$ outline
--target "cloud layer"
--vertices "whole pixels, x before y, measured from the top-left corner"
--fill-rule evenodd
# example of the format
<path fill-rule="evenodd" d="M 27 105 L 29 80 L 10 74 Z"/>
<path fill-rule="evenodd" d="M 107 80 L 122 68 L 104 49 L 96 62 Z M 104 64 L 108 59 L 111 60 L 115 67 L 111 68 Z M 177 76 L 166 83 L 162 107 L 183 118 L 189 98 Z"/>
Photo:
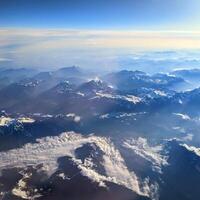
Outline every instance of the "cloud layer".
<path fill-rule="evenodd" d="M 84 137 L 79 134 L 72 132 L 67 132 L 69 133 L 64 133 L 59 136 L 49 137 L 42 138 L 37 140 L 37 143 L 33 144 L 27 144 L 22 148 L 10 150 L 6 152 L 0 152 L 0 170 L 7 168 L 17 167 L 36 166 L 39 164 L 43 164 L 43 169 L 50 175 L 56 171 L 58 167 L 57 158 L 65 156 L 70 156 L 77 165 L 80 170 L 81 168 L 81 173 L 89 178 L 93 181 L 97 182 L 101 186 L 105 187 L 107 181 L 115 183 L 123 186 L 141 195 L 150 196 L 151 194 L 151 187 L 146 180 L 139 179 L 133 171 L 129 171 L 120 153 L 109 139 L 102 137 L 92 136 Z M 87 143 L 91 144 L 95 144 L 103 153 L 103 166 L 105 170 L 105 175 L 93 168 L 94 163 L 89 160 L 83 162 L 79 159 L 76 158 L 75 150 L 80 147 Z M 157 153 L 157 148 L 153 150 L 148 153 L 146 151 L 151 150 L 150 148 L 145 151 L 140 152 L 141 156 L 147 157 L 154 162 L 162 162 L 162 158 L 159 157 Z"/>
<path fill-rule="evenodd" d="M 200 41 L 199 32 L 185 31 L 119 31 L 97 30 L 78 30 L 56 29 L 0 29 L 0 55 L 1 66 L 6 66 L 4 65 L 15 67 L 39 67 L 43 69 L 48 68 L 54 68 L 66 66 L 77 65 L 89 68 L 103 68 L 110 69 L 120 67 L 121 63 L 121 56 L 124 60 L 128 56 L 133 55 L 136 52 L 150 50 L 187 49 L 198 49 L 200 45 Z M 132 59 L 137 59 L 139 55 L 134 55 Z"/>

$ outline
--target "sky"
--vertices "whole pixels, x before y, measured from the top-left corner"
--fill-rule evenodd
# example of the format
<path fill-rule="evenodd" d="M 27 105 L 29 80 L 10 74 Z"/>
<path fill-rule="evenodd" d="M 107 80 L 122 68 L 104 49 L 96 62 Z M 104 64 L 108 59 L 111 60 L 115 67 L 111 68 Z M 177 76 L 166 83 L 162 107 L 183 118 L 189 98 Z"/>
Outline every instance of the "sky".
<path fill-rule="evenodd" d="M 182 58 L 180 59 L 191 60 L 198 59 L 197 52 L 200 47 L 200 0 L 58 0 L 0 0 L 0 67 L 8 66 L 13 67 L 22 67 L 53 68 L 66 66 L 77 65 L 90 68 L 94 67 L 113 68 L 126 64 L 131 65 L 139 55 L 144 59 L 144 55 L 140 51 L 175 51 L 178 53 L 172 56 L 172 59 Z M 181 51 L 196 50 L 186 58 L 186 54 Z M 168 57 L 163 55 L 163 59 Z M 150 58 L 153 59 L 155 55 Z"/>
<path fill-rule="evenodd" d="M 130 29 L 141 30 L 154 29 L 158 30 L 165 29 L 163 30 L 176 29 L 200 29 L 199 20 L 200 16 L 199 12 L 200 4 L 199 0 L 43 0 L 45 1 L 37 0 L 0 0 L 0 25 L 3 27 L 9 27 L 50 28 L 89 29 Z"/>

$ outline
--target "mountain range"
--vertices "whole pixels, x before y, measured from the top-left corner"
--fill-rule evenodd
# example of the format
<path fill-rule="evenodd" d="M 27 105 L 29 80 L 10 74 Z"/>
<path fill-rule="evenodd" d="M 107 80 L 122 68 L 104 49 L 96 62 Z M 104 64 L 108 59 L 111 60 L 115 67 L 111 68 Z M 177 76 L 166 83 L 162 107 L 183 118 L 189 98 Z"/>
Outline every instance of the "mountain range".
<path fill-rule="evenodd" d="M 200 181 L 199 173 L 200 167 L 200 139 L 199 135 L 200 123 L 200 108 L 199 104 L 200 96 L 200 85 L 193 80 L 200 78 L 200 69 L 173 71 L 169 73 L 157 73 L 151 75 L 141 71 L 131 71 L 125 70 L 108 73 L 97 74 L 74 66 L 67 68 L 63 68 L 53 71 L 42 72 L 29 69 L 2 69 L 0 77 L 0 193 L 0 199 L 37 199 L 41 200 L 66 199 L 75 200 L 80 199 L 80 192 L 84 200 L 94 199 L 98 200 L 102 199 L 133 200 L 197 200 L 200 194 L 198 188 Z"/>

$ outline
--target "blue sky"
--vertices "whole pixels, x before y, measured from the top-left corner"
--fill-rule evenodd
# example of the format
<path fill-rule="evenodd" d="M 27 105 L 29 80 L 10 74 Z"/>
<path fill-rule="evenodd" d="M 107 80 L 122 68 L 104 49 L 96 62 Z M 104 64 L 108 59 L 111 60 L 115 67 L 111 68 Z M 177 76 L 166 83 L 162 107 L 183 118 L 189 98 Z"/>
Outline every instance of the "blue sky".
<path fill-rule="evenodd" d="M 75 65 L 87 68 L 112 69 L 123 68 L 125 65 L 133 68 L 138 65 L 138 57 L 144 64 L 144 58 L 139 56 L 138 52 L 155 51 L 175 51 L 171 58 L 174 63 L 177 59 L 184 60 L 192 60 L 196 59 L 199 66 L 200 32 L 200 0 L 0 0 L 0 67 L 33 67 L 47 69 Z M 197 50 L 197 57 L 195 53 L 180 54 L 175 52 Z M 158 61 L 157 67 L 161 64 L 163 67 L 163 62 Z M 155 62 L 147 60 L 148 63 L 153 63 L 155 67 Z M 186 64 L 176 63 L 181 67 Z M 163 59 L 168 59 L 168 57 L 162 55 Z M 145 69 L 150 69 L 148 64 Z M 167 64 L 165 68 L 170 68 Z M 153 53 L 152 60 L 155 55 Z"/>
<path fill-rule="evenodd" d="M 200 28 L 200 16 L 199 12 L 200 8 L 200 4 L 199 0 L 0 0 L 0 26 L 5 27 L 52 28 L 67 28 L 90 29 L 120 29 L 143 30 L 170 30 L 178 29 L 185 30 L 195 30 Z"/>

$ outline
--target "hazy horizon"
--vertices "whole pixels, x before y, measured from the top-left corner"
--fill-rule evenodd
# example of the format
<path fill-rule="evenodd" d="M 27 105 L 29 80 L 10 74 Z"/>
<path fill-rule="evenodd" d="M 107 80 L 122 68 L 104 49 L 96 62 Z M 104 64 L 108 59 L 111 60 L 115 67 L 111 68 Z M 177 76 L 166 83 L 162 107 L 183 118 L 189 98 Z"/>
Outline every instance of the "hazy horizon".
<path fill-rule="evenodd" d="M 177 68 L 198 68 L 199 64 L 200 47 L 200 41 L 199 32 L 183 31 L 119 31 L 97 30 L 90 30 L 44 29 L 0 29 L 0 67 L 9 67 L 13 68 L 26 67 L 35 68 L 45 70 L 76 65 L 87 69 L 116 70 L 126 68 L 133 70 L 139 69 L 148 72 L 159 71 L 171 71 L 172 67 Z M 155 65 L 163 65 L 158 68 Z"/>

